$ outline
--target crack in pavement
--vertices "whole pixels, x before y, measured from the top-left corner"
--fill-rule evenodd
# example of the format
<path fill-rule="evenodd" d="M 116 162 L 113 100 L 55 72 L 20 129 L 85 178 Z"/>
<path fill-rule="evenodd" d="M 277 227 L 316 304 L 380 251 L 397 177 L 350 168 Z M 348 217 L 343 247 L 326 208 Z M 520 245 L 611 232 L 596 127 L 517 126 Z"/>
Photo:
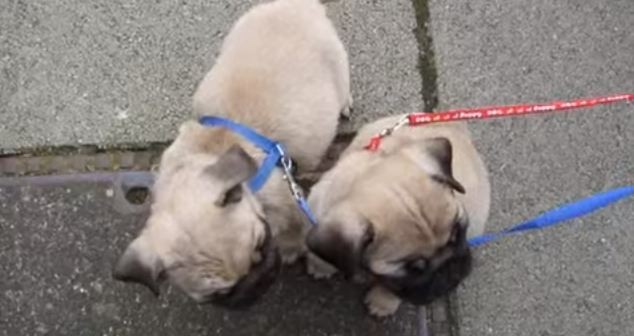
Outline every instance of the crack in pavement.
<path fill-rule="evenodd" d="M 439 101 L 437 85 L 438 73 L 435 58 L 433 38 L 430 28 L 430 23 L 429 0 L 412 0 L 416 19 L 417 25 L 413 32 L 417 40 L 419 49 L 418 66 L 422 83 L 421 93 L 424 105 L 423 108 L 425 112 L 432 112 L 437 108 Z M 430 305 L 421 309 L 421 318 L 427 321 L 421 325 L 421 336 L 459 336 L 459 329 L 457 305 L 452 303 L 455 301 L 455 292 L 447 297 L 439 299 Z"/>

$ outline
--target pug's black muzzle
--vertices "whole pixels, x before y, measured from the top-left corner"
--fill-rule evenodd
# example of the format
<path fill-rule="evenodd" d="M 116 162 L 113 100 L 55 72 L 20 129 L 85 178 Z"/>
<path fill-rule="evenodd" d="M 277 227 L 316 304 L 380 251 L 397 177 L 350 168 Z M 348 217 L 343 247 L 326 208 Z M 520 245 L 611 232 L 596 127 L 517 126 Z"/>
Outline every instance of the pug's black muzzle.
<path fill-rule="evenodd" d="M 256 303 L 261 296 L 271 287 L 278 275 L 281 267 L 281 258 L 279 252 L 273 243 L 270 230 L 268 223 L 265 222 L 265 239 L 261 248 L 262 259 L 258 264 L 254 264 L 248 274 L 241 278 L 227 294 L 214 294 L 208 297 L 205 301 L 232 309 L 242 309 L 247 308 Z"/>
<path fill-rule="evenodd" d="M 460 232 L 460 237 L 455 245 L 450 245 L 443 247 L 450 250 L 451 256 L 437 267 L 429 267 L 423 270 L 410 270 L 403 276 L 395 276 L 377 275 L 380 283 L 404 300 L 417 305 L 426 305 L 441 297 L 445 296 L 451 292 L 470 274 L 472 267 L 472 256 L 466 238 L 466 232 Z"/>

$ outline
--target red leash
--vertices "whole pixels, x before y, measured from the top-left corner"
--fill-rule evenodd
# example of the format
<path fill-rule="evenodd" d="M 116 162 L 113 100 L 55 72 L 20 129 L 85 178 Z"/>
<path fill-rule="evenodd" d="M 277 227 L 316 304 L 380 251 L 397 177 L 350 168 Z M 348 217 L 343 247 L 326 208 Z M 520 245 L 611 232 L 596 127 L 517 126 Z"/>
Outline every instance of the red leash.
<path fill-rule="evenodd" d="M 381 140 L 403 126 L 407 125 L 412 126 L 417 126 L 430 123 L 456 121 L 461 120 L 486 119 L 502 117 L 508 117 L 533 114 L 538 114 L 557 111 L 564 111 L 572 109 L 585 108 L 600 105 L 626 101 L 634 101 L 634 94 L 622 94 L 624 95 L 604 96 L 604 97 L 580 99 L 567 102 L 554 102 L 547 104 L 515 105 L 467 109 L 459 109 L 433 113 L 419 112 L 410 114 L 399 120 L 396 124 L 389 128 L 385 129 L 371 139 L 369 144 L 365 148 L 371 151 L 376 151 L 380 146 Z"/>

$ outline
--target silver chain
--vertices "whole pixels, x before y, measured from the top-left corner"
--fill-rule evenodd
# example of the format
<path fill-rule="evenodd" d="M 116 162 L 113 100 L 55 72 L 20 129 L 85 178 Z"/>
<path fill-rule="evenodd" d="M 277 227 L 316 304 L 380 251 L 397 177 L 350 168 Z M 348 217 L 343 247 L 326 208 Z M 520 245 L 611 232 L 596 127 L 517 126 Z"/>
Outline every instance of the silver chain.
<path fill-rule="evenodd" d="M 408 124 L 409 120 L 408 115 L 406 115 L 401 118 L 393 125 L 390 127 L 383 129 L 378 135 L 382 138 L 390 135 L 397 130 L 404 126 Z"/>
<path fill-rule="evenodd" d="M 281 155 L 281 163 L 284 173 L 283 178 L 287 183 L 292 195 L 296 201 L 304 200 L 304 194 L 302 189 L 296 181 L 293 176 L 293 163 L 291 159 L 285 152 L 282 146 L 278 145 L 277 149 Z"/>

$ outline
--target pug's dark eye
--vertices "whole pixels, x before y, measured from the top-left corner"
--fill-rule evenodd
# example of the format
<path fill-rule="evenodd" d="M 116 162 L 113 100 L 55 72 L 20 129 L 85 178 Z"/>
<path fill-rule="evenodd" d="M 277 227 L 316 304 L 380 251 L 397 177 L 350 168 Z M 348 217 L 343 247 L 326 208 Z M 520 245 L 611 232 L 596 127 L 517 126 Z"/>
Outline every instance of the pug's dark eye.
<path fill-rule="evenodd" d="M 429 265 L 429 261 L 425 258 L 417 258 L 419 259 L 412 260 L 407 262 L 406 265 L 407 269 L 412 271 L 419 272 L 424 272 L 427 268 Z"/>
<path fill-rule="evenodd" d="M 164 281 L 168 278 L 168 274 L 166 270 L 163 270 L 158 274 L 157 278 L 159 282 Z"/>
<path fill-rule="evenodd" d="M 466 233 L 466 229 L 468 225 L 464 218 L 457 215 L 457 217 L 454 221 L 454 222 L 451 233 L 448 243 L 454 245 L 460 242 L 460 241 Z"/>
<path fill-rule="evenodd" d="M 452 229 L 452 231 L 448 242 L 450 243 L 448 244 L 456 244 L 458 241 L 460 233 L 460 224 L 455 224 Z"/>
<path fill-rule="evenodd" d="M 265 245 L 264 241 L 257 245 L 257 246 L 255 250 L 257 251 L 255 252 L 261 253 L 259 254 L 265 253 L 265 249 L 266 245 Z"/>

